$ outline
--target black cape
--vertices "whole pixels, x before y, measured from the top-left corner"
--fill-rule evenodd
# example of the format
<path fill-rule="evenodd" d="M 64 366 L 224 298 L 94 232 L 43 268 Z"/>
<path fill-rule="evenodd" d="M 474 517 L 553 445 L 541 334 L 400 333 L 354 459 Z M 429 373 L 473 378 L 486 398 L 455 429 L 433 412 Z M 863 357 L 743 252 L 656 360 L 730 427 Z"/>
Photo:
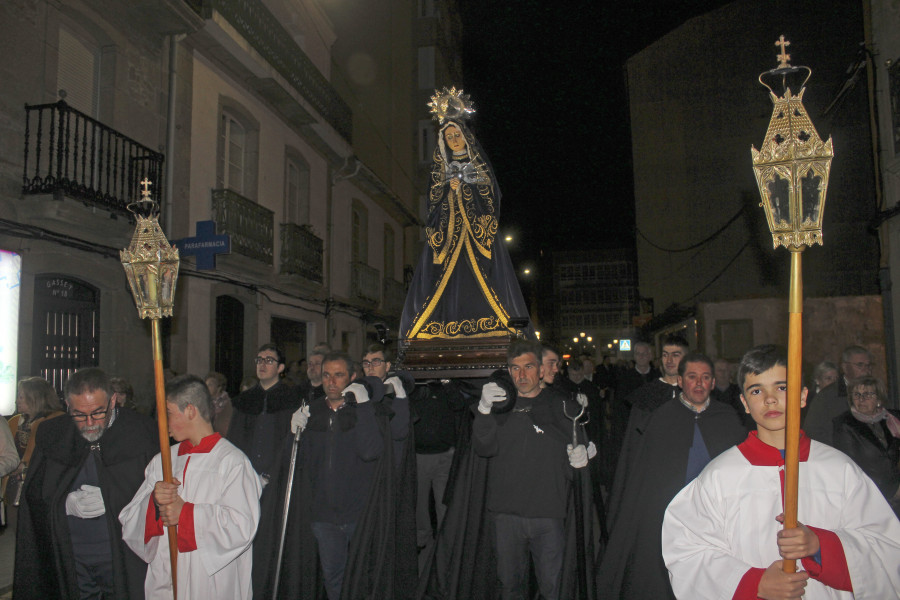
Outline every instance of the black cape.
<path fill-rule="evenodd" d="M 415 458 L 410 421 L 409 436 L 397 456 L 396 448 L 401 447 L 391 438 L 390 421 L 393 414 L 391 397 L 380 398 L 370 391 L 385 448 L 378 462 L 366 506 L 351 541 L 341 594 L 342 599 L 404 599 L 413 597 L 417 573 L 415 527 Z M 296 449 L 290 438 L 285 444 L 276 470 L 261 498 L 261 514 L 270 517 L 261 519 L 253 547 L 254 556 L 252 576 L 255 600 L 292 599 L 317 600 L 326 598 L 316 541 L 310 523 L 312 492 L 308 474 L 302 467 L 302 461 L 297 460 L 292 486 L 283 556 L 277 596 L 273 595 L 284 504 L 291 456 Z"/>
<path fill-rule="evenodd" d="M 637 415 L 632 410 L 631 429 L 627 434 L 617 470 L 609 518 L 610 539 L 597 575 L 599 597 L 641 600 L 674 598 L 662 556 L 661 530 L 665 510 L 671 500 L 685 485 L 688 457 L 694 434 L 694 422 L 698 423 L 711 459 L 746 438 L 746 431 L 732 408 L 712 400 L 707 409 L 698 415 L 686 407 L 676 397 L 647 415 Z"/>
<path fill-rule="evenodd" d="M 35 449 L 26 479 L 18 515 L 13 598 L 20 600 L 78 599 L 79 595 L 65 504 L 71 485 L 89 456 L 91 443 L 84 439 L 68 415 L 44 422 L 35 439 Z M 131 501 L 144 479 L 144 468 L 159 451 L 157 426 L 152 419 L 125 408 L 119 408 L 115 420 L 99 440 L 101 458 L 98 468 L 112 552 L 115 592 L 114 598 L 124 600 L 144 599 L 144 583 L 147 565 L 127 547 L 123 540 L 118 514 Z"/>
<path fill-rule="evenodd" d="M 280 380 L 266 391 L 258 384 L 235 397 L 232 401 L 233 413 L 226 438 L 251 459 L 257 472 L 269 475 L 276 467 L 282 439 L 290 439 L 290 423 L 292 415 L 300 406 L 300 400 L 297 389 Z M 270 451 L 262 464 L 253 457 L 254 438 L 257 419 L 264 410 L 275 417 L 274 431 L 279 432 L 276 439 L 271 441 Z"/>
<path fill-rule="evenodd" d="M 500 597 L 500 588 L 496 568 L 493 515 L 486 509 L 490 459 L 478 456 L 472 446 L 472 415 L 469 411 L 457 443 L 455 456 L 444 498 L 447 510 L 425 563 L 415 598 L 425 600 L 491 600 Z M 597 598 L 593 579 L 595 550 L 593 524 L 597 514 L 592 499 L 589 469 L 576 469 L 567 504 L 566 531 L 566 546 L 561 577 L 560 598 L 580 598 L 576 591 L 578 567 L 576 544 L 577 539 L 574 494 L 579 489 L 582 495 L 583 525 L 582 535 L 586 543 L 583 569 L 589 574 L 585 599 Z M 515 405 L 514 385 L 501 371 L 490 378 L 507 390 L 508 400 L 501 410 L 508 410 Z"/>

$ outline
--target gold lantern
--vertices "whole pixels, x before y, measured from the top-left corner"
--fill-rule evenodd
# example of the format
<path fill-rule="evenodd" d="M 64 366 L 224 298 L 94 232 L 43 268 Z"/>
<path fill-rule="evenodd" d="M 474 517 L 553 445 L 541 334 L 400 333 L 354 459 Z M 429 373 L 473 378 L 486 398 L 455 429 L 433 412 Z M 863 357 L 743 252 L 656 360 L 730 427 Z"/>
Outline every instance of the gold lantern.
<path fill-rule="evenodd" d="M 156 204 L 150 197 L 149 187 L 151 182 L 146 179 L 140 183 L 144 188 L 142 192 L 142 199 L 128 207 L 138 220 L 129 248 L 121 251 L 120 256 L 140 317 L 154 319 L 172 316 L 175 290 L 179 267 L 179 252 L 169 244 L 158 222 L 156 211 Z M 147 208 L 147 216 L 140 214 L 135 204 L 144 204 Z"/>
<path fill-rule="evenodd" d="M 802 103 L 806 83 L 811 75 L 809 67 L 791 67 L 786 49 L 790 43 L 782 35 L 775 45 L 781 48 L 778 67 L 760 75 L 759 80 L 769 91 L 774 107 L 764 143 L 759 151 L 751 147 L 752 161 L 764 209 L 773 238 L 773 248 L 783 246 L 790 251 L 791 261 L 789 300 L 788 349 L 785 437 L 784 496 L 784 529 L 798 527 L 800 422 L 802 379 L 802 309 L 803 305 L 802 254 L 808 245 L 823 244 L 822 223 L 827 186 L 833 152 L 832 140 L 822 143 Z M 796 560 L 782 560 L 782 570 L 787 573 L 796 572 Z M 780 84 L 781 96 L 763 78 Z M 799 92 L 794 96 L 791 87 L 794 83 Z"/>
<path fill-rule="evenodd" d="M 137 222 L 130 248 L 120 251 L 120 257 L 141 319 L 149 318 L 151 322 L 151 332 L 158 431 L 164 481 L 173 482 L 172 466 L 169 442 L 160 325 L 161 317 L 172 317 L 175 291 L 180 261 L 178 249 L 171 247 L 158 222 L 158 204 L 151 199 L 149 189 L 151 182 L 146 178 L 140 183 L 143 187 L 141 200 L 128 205 L 128 209 L 135 215 Z M 168 526 L 168 535 L 173 592 L 177 597 L 177 526 Z"/>
<path fill-rule="evenodd" d="M 773 246 L 798 249 L 815 244 L 822 245 L 822 222 L 828 180 L 833 153 L 832 138 L 823 143 L 802 103 L 806 83 L 811 75 L 809 67 L 792 67 L 789 62 L 791 56 L 784 51 L 790 43 L 782 35 L 776 45 L 781 47 L 778 67 L 759 76 L 760 83 L 769 89 L 774 107 L 764 142 L 759 150 L 751 146 L 752 161 L 769 228 L 773 237 Z M 781 84 L 783 90 L 780 96 L 766 80 Z M 790 89 L 791 81 L 800 81 L 797 95 Z"/>

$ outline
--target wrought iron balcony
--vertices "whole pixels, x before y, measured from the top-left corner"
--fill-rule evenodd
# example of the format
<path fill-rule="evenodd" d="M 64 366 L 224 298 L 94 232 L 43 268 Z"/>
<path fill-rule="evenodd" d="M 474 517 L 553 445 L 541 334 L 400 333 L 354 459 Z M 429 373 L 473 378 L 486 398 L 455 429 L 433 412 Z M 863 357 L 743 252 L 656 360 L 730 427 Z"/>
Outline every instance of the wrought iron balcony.
<path fill-rule="evenodd" d="M 351 265 L 351 295 L 353 299 L 369 304 L 378 304 L 380 300 L 381 287 L 379 270 L 375 269 L 364 263 L 354 262 Z"/>
<path fill-rule="evenodd" d="M 312 62 L 261 0 L 191 0 L 190 5 L 205 19 L 211 18 L 214 10 L 223 16 L 253 47 L 266 61 L 300 93 L 345 140 L 352 141 L 352 110 Z"/>
<path fill-rule="evenodd" d="M 232 251 L 268 264 L 273 265 L 274 227 L 274 213 L 252 201 L 229 189 L 213 189 L 212 194 L 212 211 L 218 233 L 231 235 Z"/>
<path fill-rule="evenodd" d="M 282 223 L 281 228 L 281 273 L 299 275 L 310 281 L 321 284 L 323 280 L 323 240 L 314 235 L 309 228 L 291 223 Z"/>
<path fill-rule="evenodd" d="M 153 196 L 162 202 L 164 155 L 151 150 L 119 132 L 68 106 L 64 99 L 56 103 L 26 106 L 24 144 L 23 194 L 64 194 L 113 212 L 128 215 L 127 204 L 140 197 L 140 181 L 147 177 L 154 184 Z"/>
<path fill-rule="evenodd" d="M 402 312 L 406 297 L 407 291 L 403 283 L 397 281 L 390 277 L 386 277 L 383 282 L 383 293 L 382 312 L 386 314 L 399 317 Z"/>

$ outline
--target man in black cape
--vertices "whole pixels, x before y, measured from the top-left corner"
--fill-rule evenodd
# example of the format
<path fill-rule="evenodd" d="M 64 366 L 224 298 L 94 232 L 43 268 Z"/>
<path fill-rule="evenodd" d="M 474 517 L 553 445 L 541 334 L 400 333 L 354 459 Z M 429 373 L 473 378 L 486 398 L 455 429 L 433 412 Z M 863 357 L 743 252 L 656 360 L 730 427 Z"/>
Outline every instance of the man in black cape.
<path fill-rule="evenodd" d="M 610 539 L 597 575 L 599 597 L 635 600 L 674 598 L 662 556 L 661 531 L 665 509 L 674 496 L 714 457 L 746 437 L 746 432 L 732 408 L 709 398 L 715 384 L 712 361 L 700 353 L 688 353 L 679 363 L 679 382 L 682 392 L 639 421 L 631 419 L 617 470 L 609 518 Z"/>
<path fill-rule="evenodd" d="M 381 439 L 381 452 L 374 469 L 365 504 L 350 542 L 340 597 L 345 599 L 360 598 L 406 599 L 412 597 L 416 579 L 415 522 L 414 510 L 415 462 L 411 438 L 402 445 L 402 457 L 396 461 L 394 454 L 400 437 L 409 436 L 408 403 L 394 411 L 391 397 L 382 398 L 385 388 L 379 379 L 366 377 L 362 380 L 373 405 Z M 261 521 L 254 546 L 253 582 L 255 599 L 324 599 L 326 595 L 317 542 L 312 530 L 311 508 L 315 491 L 311 482 L 311 469 L 303 462 L 302 438 L 293 479 L 277 597 L 274 593 L 275 576 L 289 466 L 293 445 L 287 439 L 279 466 L 261 498 L 262 514 L 271 516 Z M 308 423 L 309 432 L 324 426 L 313 406 Z"/>
<path fill-rule="evenodd" d="M 457 457 L 444 500 L 447 504 L 447 512 L 419 583 L 418 598 L 448 600 L 457 598 L 478 599 L 493 599 L 501 595 L 498 573 L 495 513 L 489 510 L 491 491 L 491 468 L 503 470 L 503 465 L 493 464 L 498 459 L 479 456 L 485 452 L 474 448 L 483 442 L 473 443 L 471 421 L 457 444 Z M 589 579 L 582 590 L 578 590 L 579 557 L 583 573 L 593 573 L 593 532 L 591 526 L 594 516 L 587 468 L 570 469 L 570 477 L 580 485 L 569 485 L 566 497 L 562 498 L 564 542 L 562 565 L 559 578 L 558 598 L 594 598 L 593 582 Z M 532 406 L 529 397 L 518 403 L 517 388 L 505 370 L 494 373 L 487 385 L 494 384 L 503 389 L 505 400 L 494 404 L 490 413 L 507 423 L 512 414 L 529 414 L 535 431 L 547 432 L 563 443 L 572 441 L 571 420 L 565 425 L 564 398 L 547 389 L 542 392 L 554 396 Z M 582 519 L 575 515 L 573 490 L 581 491 Z M 579 553 L 576 543 L 578 537 L 576 524 L 580 524 L 585 550 Z M 547 482 L 534 481 L 532 492 Z M 567 406 L 573 413 L 581 407 Z M 540 356 L 539 345 L 536 356 Z"/>
<path fill-rule="evenodd" d="M 255 359 L 257 376 L 259 381 L 255 386 L 238 395 L 232 402 L 233 412 L 227 435 L 228 440 L 245 453 L 264 482 L 268 481 L 278 461 L 282 439 L 289 434 L 292 414 L 299 408 L 300 402 L 296 389 L 282 380 L 285 364 L 285 356 L 281 349 L 270 343 L 260 346 Z"/>
<path fill-rule="evenodd" d="M 124 544 L 118 514 L 131 500 L 143 481 L 145 467 L 159 450 L 157 427 L 153 420 L 114 403 L 108 376 L 100 369 L 88 368 L 77 371 L 65 385 L 69 415 L 44 421 L 36 438 L 35 449 L 26 479 L 18 515 L 13 593 L 17 600 L 75 599 L 85 597 L 90 589 L 106 598 L 122 600 L 137 600 L 144 597 L 144 582 L 147 565 Z"/>

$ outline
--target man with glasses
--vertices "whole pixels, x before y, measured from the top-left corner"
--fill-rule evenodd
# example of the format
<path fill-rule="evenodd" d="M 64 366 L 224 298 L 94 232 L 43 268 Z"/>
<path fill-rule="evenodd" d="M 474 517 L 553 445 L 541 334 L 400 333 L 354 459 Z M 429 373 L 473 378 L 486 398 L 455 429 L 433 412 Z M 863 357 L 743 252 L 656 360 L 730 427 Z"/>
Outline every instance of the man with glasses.
<path fill-rule="evenodd" d="M 109 377 L 99 368 L 85 368 L 74 373 L 65 384 L 68 417 L 45 421 L 37 437 L 19 511 L 14 583 L 14 596 L 25 599 L 64 598 L 142 598 L 146 566 L 123 542 L 118 515 L 134 495 L 143 480 L 144 468 L 159 450 L 157 429 L 153 420 L 115 403 Z"/>
<path fill-rule="evenodd" d="M 803 427 L 809 437 L 825 444 L 832 445 L 833 439 L 833 419 L 846 411 L 850 408 L 850 399 L 847 392 L 847 385 L 849 381 L 872 374 L 873 360 L 871 352 L 863 346 L 851 345 L 845 349 L 842 355 L 841 370 L 843 375 L 836 383 L 826 387 L 814 396 L 811 402 Z"/>
<path fill-rule="evenodd" d="M 232 402 L 233 412 L 227 435 L 228 440 L 246 454 L 265 485 L 271 476 L 284 438 L 290 434 L 291 415 L 300 407 L 300 401 L 294 388 L 283 381 L 281 376 L 285 368 L 285 358 L 281 350 L 272 343 L 261 346 L 255 359 L 258 384 L 238 395 Z"/>

